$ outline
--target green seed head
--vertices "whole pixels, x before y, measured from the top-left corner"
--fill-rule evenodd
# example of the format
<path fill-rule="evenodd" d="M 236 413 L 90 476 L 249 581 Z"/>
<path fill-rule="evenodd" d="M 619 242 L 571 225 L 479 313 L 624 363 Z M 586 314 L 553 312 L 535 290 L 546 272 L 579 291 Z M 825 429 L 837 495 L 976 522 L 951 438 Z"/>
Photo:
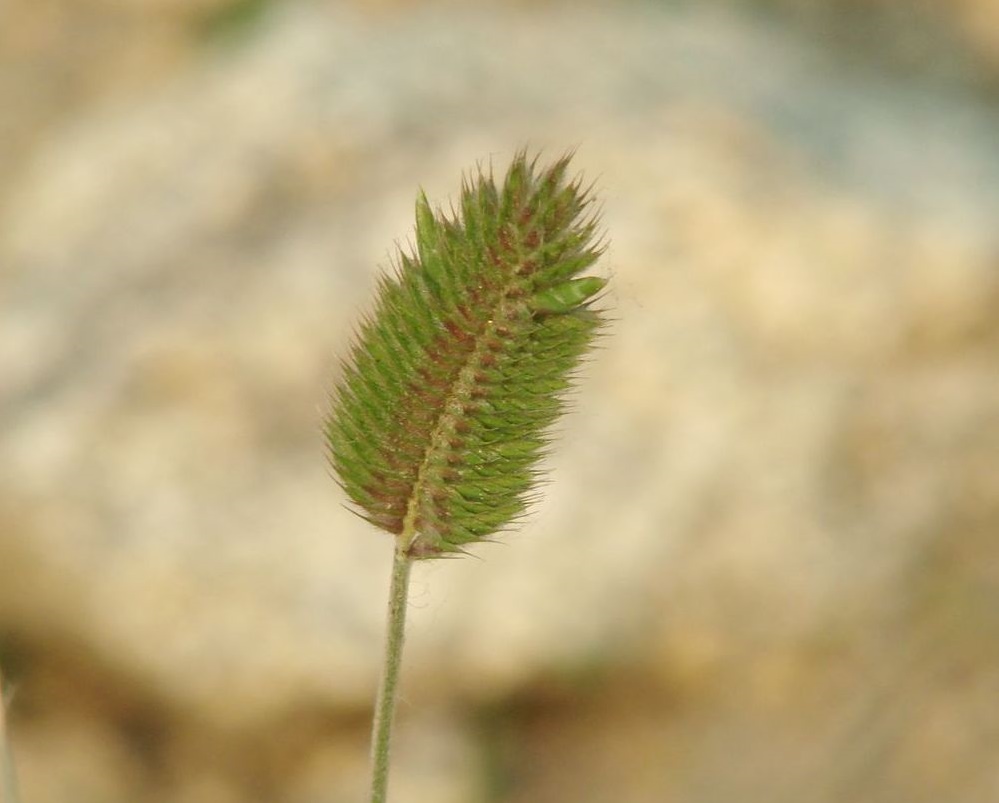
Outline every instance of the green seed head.
<path fill-rule="evenodd" d="M 456 552 L 510 524 L 524 512 L 536 479 L 536 465 L 548 440 L 546 433 L 558 416 L 572 374 L 601 324 L 600 314 L 586 304 L 605 284 L 604 278 L 577 276 L 595 263 L 602 250 L 594 244 L 597 222 L 590 195 L 567 172 L 569 156 L 541 169 L 522 152 L 514 158 L 501 188 L 483 171 L 463 183 L 459 210 L 450 214 L 433 210 L 422 192 L 416 202 L 416 249 L 400 255 L 394 274 L 381 278 L 374 314 L 364 320 L 333 395 L 326 433 L 332 466 L 348 496 L 367 520 L 401 538 L 410 557 L 429 558 Z"/>

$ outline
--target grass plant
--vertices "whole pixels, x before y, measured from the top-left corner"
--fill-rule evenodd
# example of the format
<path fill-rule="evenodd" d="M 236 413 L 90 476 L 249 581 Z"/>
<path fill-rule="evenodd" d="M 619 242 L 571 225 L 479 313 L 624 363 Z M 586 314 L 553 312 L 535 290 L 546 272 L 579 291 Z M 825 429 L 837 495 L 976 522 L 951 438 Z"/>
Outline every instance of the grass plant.
<path fill-rule="evenodd" d="M 570 176 L 568 154 L 545 167 L 522 151 L 515 156 L 501 184 L 482 168 L 463 181 L 457 208 L 433 208 L 422 191 L 417 197 L 415 248 L 400 253 L 392 271 L 380 277 L 374 311 L 362 320 L 334 391 L 325 430 L 330 459 L 338 481 L 362 518 L 395 536 L 384 668 L 375 708 L 372 742 L 372 803 L 384 803 L 387 796 L 391 736 L 403 646 L 409 578 L 413 561 L 455 556 L 520 520 L 536 493 L 539 462 L 549 442 L 550 427 L 562 412 L 574 372 L 605 320 L 592 303 L 607 280 L 584 274 L 602 254 L 593 195 L 578 176 Z"/>

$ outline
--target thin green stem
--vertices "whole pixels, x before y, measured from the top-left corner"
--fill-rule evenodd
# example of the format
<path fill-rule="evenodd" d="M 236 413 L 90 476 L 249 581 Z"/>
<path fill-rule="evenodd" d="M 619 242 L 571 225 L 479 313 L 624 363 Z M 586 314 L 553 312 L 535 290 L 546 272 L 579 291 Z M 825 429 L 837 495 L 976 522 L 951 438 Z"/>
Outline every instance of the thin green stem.
<path fill-rule="evenodd" d="M 0 678 L 0 803 L 15 803 L 19 800 L 15 772 L 6 731 L 4 690 L 1 676 Z"/>
<path fill-rule="evenodd" d="M 371 803 L 386 803 L 390 760 L 390 747 L 393 719 L 396 706 L 398 685 L 403 647 L 410 572 L 413 560 L 406 555 L 407 539 L 400 537 L 395 550 L 390 584 L 386 644 L 383 669 L 376 703 L 372 734 L 371 760 L 372 766 Z"/>

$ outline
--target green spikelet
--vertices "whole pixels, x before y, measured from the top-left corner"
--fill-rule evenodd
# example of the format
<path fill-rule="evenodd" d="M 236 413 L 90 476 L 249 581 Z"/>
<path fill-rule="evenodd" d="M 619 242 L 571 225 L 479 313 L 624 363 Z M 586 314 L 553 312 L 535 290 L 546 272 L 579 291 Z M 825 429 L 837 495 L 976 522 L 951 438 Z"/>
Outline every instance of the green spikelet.
<path fill-rule="evenodd" d="M 542 170 L 522 152 L 514 158 L 501 188 L 483 171 L 463 182 L 459 211 L 434 212 L 421 192 L 416 202 L 416 251 L 401 254 L 393 275 L 381 277 L 375 313 L 364 320 L 333 396 L 326 432 L 333 469 L 349 497 L 368 521 L 402 538 L 409 558 L 429 558 L 456 552 L 506 526 L 524 512 L 547 439 L 546 431 L 559 415 L 571 375 L 601 324 L 600 315 L 586 304 L 606 283 L 602 278 L 577 276 L 596 262 L 602 249 L 593 243 L 597 224 L 589 192 L 567 175 L 568 155 Z"/>

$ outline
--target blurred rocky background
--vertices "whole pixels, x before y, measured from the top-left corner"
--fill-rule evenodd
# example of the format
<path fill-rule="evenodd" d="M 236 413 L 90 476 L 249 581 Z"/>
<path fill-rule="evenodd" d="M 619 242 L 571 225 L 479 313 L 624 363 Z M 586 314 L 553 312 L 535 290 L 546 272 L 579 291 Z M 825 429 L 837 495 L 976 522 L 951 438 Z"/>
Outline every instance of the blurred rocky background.
<path fill-rule="evenodd" d="M 346 803 L 364 800 L 369 714 L 380 652 L 391 543 L 348 512 L 326 469 L 319 430 L 327 387 L 379 268 L 410 235 L 416 187 L 443 201 L 456 192 L 462 170 L 491 162 L 499 172 L 523 143 L 553 154 L 576 147 L 575 166 L 597 181 L 604 203 L 614 328 L 586 370 L 551 463 L 551 485 L 526 526 L 464 560 L 421 565 L 415 577 L 392 797 L 393 803 L 991 803 L 999 798 L 999 9 L 993 0 L 433 3 L 246 0 L 4 0 L 0 6 L 0 663 L 14 688 L 9 725 L 25 803 Z"/>

